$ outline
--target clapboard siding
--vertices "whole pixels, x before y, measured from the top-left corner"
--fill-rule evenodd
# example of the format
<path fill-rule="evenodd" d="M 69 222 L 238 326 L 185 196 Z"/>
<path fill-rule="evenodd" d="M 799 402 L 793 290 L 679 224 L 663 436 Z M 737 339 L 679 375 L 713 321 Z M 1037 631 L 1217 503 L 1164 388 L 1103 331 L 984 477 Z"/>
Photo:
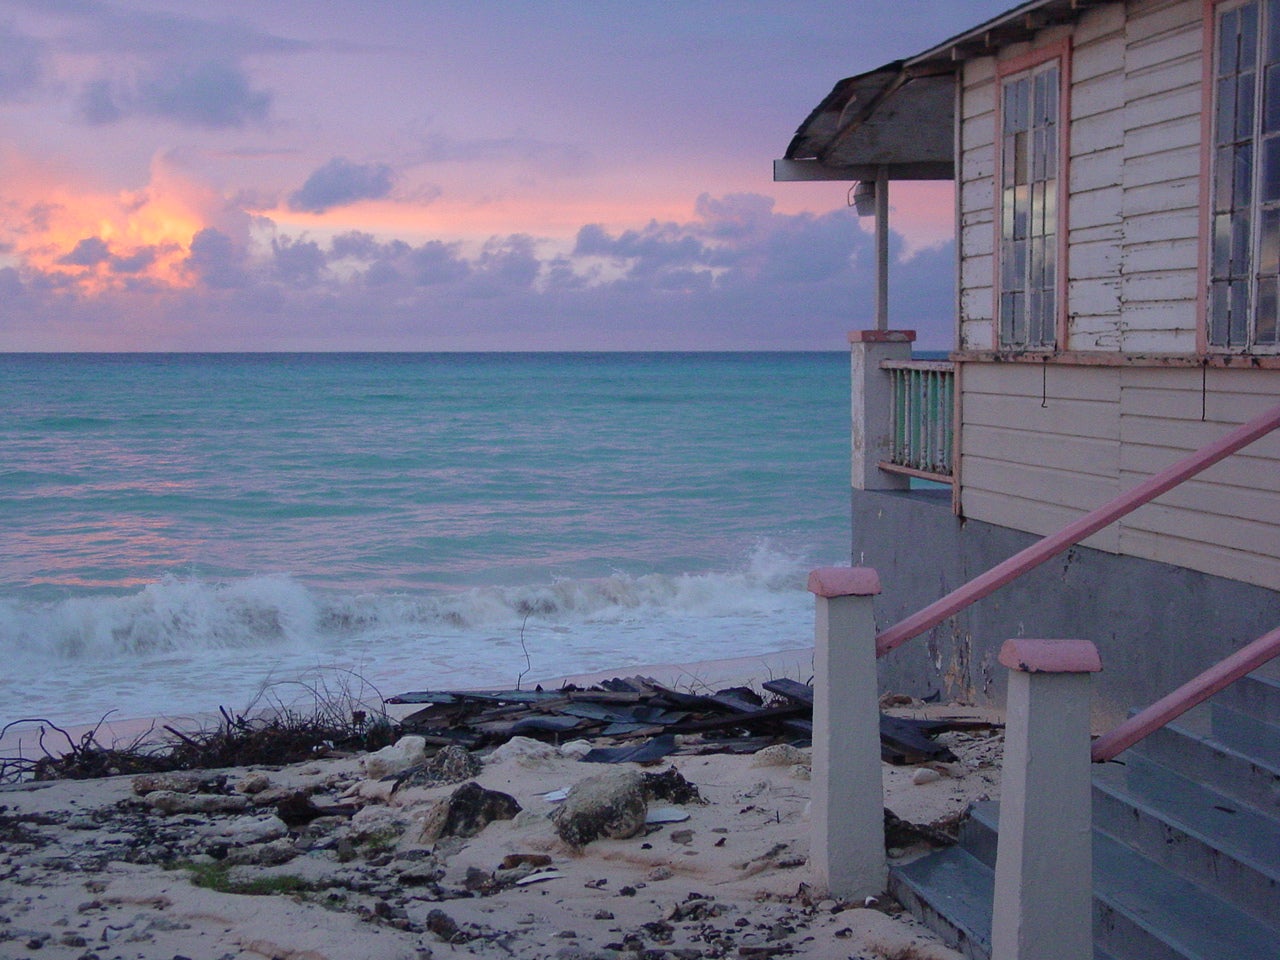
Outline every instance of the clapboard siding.
<path fill-rule="evenodd" d="M 1042 31 L 1035 43 L 1020 43 L 965 63 L 962 75 L 959 180 L 961 349 L 990 350 L 994 340 L 996 63 L 1048 45 L 1070 31 L 1070 121 L 1067 127 L 1066 274 L 1062 277 L 1069 350 L 1142 356 L 1196 356 L 1203 245 L 1201 238 L 1204 0 L 1130 0 L 1103 4 L 1081 13 L 1073 27 Z M 958 499 L 965 516 L 1044 535 L 1227 433 L 1236 425 L 1280 402 L 1280 370 L 1140 364 L 1053 364 L 965 362 L 961 378 Z M 1090 545 L 1280 589 L 1280 438 L 1277 431 L 1091 538 Z"/>
<path fill-rule="evenodd" d="M 1023 500 L 1007 494 L 975 489 L 967 494 L 965 502 L 965 517 L 972 519 L 1007 526 L 1016 526 L 1003 519 L 1012 513 L 1025 519 L 1025 524 L 1015 528 L 1039 536 L 1050 535 L 1079 517 L 1079 511 L 1037 500 Z M 1081 542 L 1095 549 L 1112 553 L 1120 553 L 1120 532 L 1113 524 Z"/>
<path fill-rule="evenodd" d="M 1223 576 L 1275 590 L 1280 588 L 1280 560 L 1272 554 L 1248 554 L 1240 551 L 1181 537 L 1176 533 L 1156 533 L 1127 526 L 1120 529 L 1118 543 L 1121 553 Z M 1234 576 L 1233 571 L 1243 569 L 1245 575 Z"/>
<path fill-rule="evenodd" d="M 974 363 L 965 365 L 963 378 L 961 507 L 966 516 L 1038 534 L 1048 534 L 1119 493 L 1128 490 L 1280 402 L 1280 374 L 1270 370 L 1199 369 L 1175 367 L 1061 366 Z M 1280 588 L 1280 438 L 1280 431 L 1261 439 L 1124 518 L 1089 541 L 1090 546 L 1176 564 L 1271 588 Z"/>

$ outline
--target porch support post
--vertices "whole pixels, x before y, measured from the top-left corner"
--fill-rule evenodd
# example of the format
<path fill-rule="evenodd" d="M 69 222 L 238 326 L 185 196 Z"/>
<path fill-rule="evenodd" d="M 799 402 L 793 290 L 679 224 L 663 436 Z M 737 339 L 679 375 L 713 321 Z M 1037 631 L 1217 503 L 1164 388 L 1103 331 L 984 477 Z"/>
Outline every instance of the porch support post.
<path fill-rule="evenodd" d="M 1010 669 L 992 924 L 991 960 L 1093 960 L 1092 897 L 1090 713 L 1090 674 L 1102 668 L 1095 646 L 1087 641 L 1016 639 L 1004 643 L 998 660 Z"/>
<path fill-rule="evenodd" d="M 880 367 L 882 360 L 910 360 L 915 331 L 896 331 L 867 330 L 850 332 L 848 336 L 851 347 L 852 435 L 851 440 L 852 488 L 863 490 L 909 490 L 909 477 L 880 470 L 877 463 L 889 459 L 891 453 L 893 396 L 891 375 Z"/>
<path fill-rule="evenodd" d="M 887 331 L 889 327 L 889 180 L 886 167 L 880 167 L 875 182 L 875 239 L 877 270 L 876 301 L 876 330 Z"/>
<path fill-rule="evenodd" d="M 815 594 L 815 641 L 810 863 L 815 887 L 834 898 L 856 900 L 883 893 L 887 879 L 884 839 L 884 808 L 879 733 L 879 716 L 873 599 L 881 590 L 878 575 L 872 568 L 821 568 L 810 573 L 809 590 Z"/>

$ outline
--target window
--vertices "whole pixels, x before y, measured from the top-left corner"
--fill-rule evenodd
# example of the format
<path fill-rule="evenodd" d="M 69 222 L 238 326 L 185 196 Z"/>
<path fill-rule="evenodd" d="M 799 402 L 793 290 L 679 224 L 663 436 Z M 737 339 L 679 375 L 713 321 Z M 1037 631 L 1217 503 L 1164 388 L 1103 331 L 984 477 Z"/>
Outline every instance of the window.
<path fill-rule="evenodd" d="M 1004 79 L 1001 85 L 999 273 L 999 347 L 1019 349 L 1051 349 L 1055 346 L 1058 306 L 1058 199 L 1060 67 L 1056 59 Z"/>
<path fill-rule="evenodd" d="M 1280 327 L 1277 323 L 1277 294 L 1280 272 L 1280 0 L 1253 1 L 1218 7 L 1215 52 L 1210 258 L 1207 309 L 1207 340 L 1210 348 L 1239 351 L 1280 346 Z"/>

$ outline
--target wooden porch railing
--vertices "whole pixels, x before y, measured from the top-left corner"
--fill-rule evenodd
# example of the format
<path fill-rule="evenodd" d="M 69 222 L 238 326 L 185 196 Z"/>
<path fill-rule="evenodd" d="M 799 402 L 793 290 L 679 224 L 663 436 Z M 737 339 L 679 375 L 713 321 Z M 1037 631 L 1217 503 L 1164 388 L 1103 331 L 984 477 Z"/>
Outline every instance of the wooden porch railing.
<path fill-rule="evenodd" d="M 890 455 L 888 460 L 879 462 L 880 469 L 945 483 L 952 483 L 954 386 L 954 364 L 949 361 L 909 360 L 883 360 L 879 367 L 888 373 L 891 381 L 890 438 Z"/>

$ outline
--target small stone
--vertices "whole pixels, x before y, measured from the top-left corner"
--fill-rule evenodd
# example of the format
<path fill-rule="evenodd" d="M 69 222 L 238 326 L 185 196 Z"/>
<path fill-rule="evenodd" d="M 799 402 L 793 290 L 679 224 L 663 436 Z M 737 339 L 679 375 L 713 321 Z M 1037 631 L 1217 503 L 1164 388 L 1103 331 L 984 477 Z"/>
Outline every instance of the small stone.
<path fill-rule="evenodd" d="M 647 879 L 651 881 L 660 881 L 670 879 L 674 874 L 670 869 L 664 866 L 657 866 L 648 872 Z"/>
<path fill-rule="evenodd" d="M 673 843 L 685 845 L 692 843 L 695 832 L 691 829 L 681 829 L 670 832 L 670 838 Z"/>
<path fill-rule="evenodd" d="M 604 909 L 600 909 L 594 914 L 593 919 L 600 921 L 615 920 L 615 915 L 610 911 Z"/>
<path fill-rule="evenodd" d="M 263 792 L 272 786 L 270 779 L 266 774 L 259 772 L 247 774 L 234 785 L 234 791 L 247 795 L 255 795 Z"/>
<path fill-rule="evenodd" d="M 914 771 L 911 778 L 911 782 L 915 785 L 923 785 L 941 780 L 942 775 L 936 770 L 926 767 L 920 767 Z"/>

